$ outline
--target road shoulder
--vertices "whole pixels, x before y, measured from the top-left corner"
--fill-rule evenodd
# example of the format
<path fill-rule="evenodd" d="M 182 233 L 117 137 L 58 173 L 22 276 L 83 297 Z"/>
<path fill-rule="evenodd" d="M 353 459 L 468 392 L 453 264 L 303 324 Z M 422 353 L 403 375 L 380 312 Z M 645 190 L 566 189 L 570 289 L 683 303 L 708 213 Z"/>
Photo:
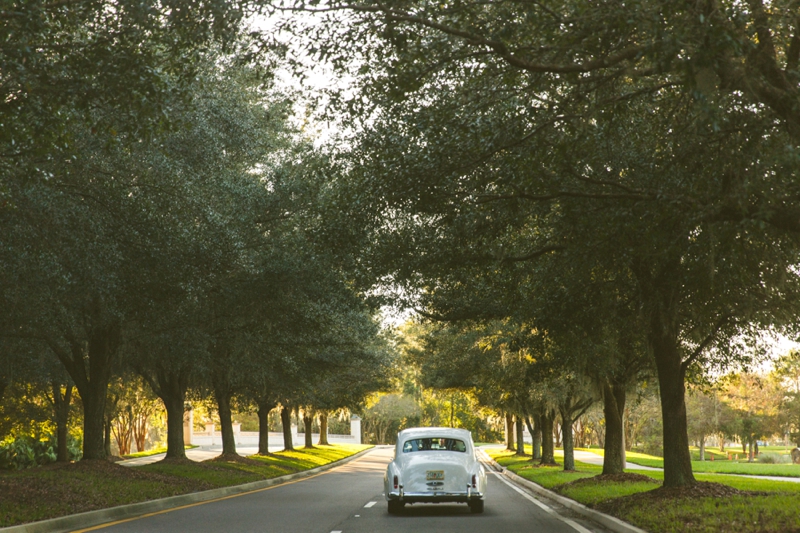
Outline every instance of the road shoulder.
<path fill-rule="evenodd" d="M 589 508 L 580 503 L 549 490 L 510 471 L 496 462 L 487 454 L 483 452 L 486 462 L 499 473 L 512 482 L 538 495 L 551 500 L 572 511 L 616 533 L 647 533 L 646 531 L 614 517 Z"/>

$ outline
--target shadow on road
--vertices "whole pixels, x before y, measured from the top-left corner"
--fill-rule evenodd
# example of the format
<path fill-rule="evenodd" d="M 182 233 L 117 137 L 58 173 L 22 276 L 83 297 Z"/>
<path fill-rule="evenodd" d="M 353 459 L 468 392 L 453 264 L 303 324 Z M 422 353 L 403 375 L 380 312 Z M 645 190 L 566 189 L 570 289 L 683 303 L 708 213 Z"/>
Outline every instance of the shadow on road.
<path fill-rule="evenodd" d="M 409 517 L 437 517 L 441 516 L 456 517 L 464 517 L 481 516 L 472 514 L 468 506 L 464 504 L 460 505 L 454 504 L 416 504 L 412 505 L 406 505 L 401 513 L 395 516 L 398 518 Z"/>

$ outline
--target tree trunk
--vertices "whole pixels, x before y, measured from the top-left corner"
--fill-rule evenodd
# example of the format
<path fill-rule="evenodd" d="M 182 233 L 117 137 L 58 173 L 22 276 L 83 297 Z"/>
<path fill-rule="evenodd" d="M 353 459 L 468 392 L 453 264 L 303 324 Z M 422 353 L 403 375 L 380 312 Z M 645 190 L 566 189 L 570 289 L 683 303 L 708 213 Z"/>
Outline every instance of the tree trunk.
<path fill-rule="evenodd" d="M 553 434 L 555 415 L 555 409 L 546 409 L 541 417 L 542 449 L 541 465 L 557 465 L 554 456 Z"/>
<path fill-rule="evenodd" d="M 235 438 L 232 425 L 232 414 L 230 404 L 231 394 L 225 391 L 215 388 L 215 397 L 217 401 L 218 411 L 220 422 L 220 427 L 222 438 L 222 456 L 233 456 L 237 455 Z"/>
<path fill-rule="evenodd" d="M 554 430 L 553 434 L 555 441 L 555 447 L 558 448 L 563 446 L 562 435 L 562 427 L 563 421 L 559 420 L 557 423 L 554 418 Z"/>
<path fill-rule="evenodd" d="M 564 471 L 575 471 L 574 450 L 574 439 L 572 426 L 574 421 L 572 417 L 572 413 L 567 409 L 560 409 L 562 424 L 563 459 Z"/>
<path fill-rule="evenodd" d="M 658 335 L 651 331 L 653 352 L 655 356 L 658 375 L 663 425 L 664 459 L 664 486 L 675 487 L 690 485 L 696 483 L 693 475 L 689 447 L 685 400 L 684 370 L 682 366 L 681 355 L 677 346 L 677 335 L 671 334 Z M 661 325 L 654 324 L 653 329 Z"/>
<path fill-rule="evenodd" d="M 111 433 L 112 421 L 107 419 L 104 423 L 103 440 L 103 450 L 104 448 L 103 457 L 105 458 L 112 457 L 111 446 Z"/>
<path fill-rule="evenodd" d="M 192 369 L 191 364 L 175 365 L 157 364 L 157 369 L 135 366 L 135 370 L 150 387 L 153 392 L 161 399 L 167 413 L 167 449 L 166 458 L 173 459 L 186 459 L 184 433 L 184 419 L 186 408 L 186 393 Z"/>
<path fill-rule="evenodd" d="M 524 437 L 523 428 L 523 420 L 521 416 L 517 415 L 515 418 L 515 425 L 517 445 L 517 450 L 516 455 L 522 456 L 526 456 L 525 449 Z"/>
<path fill-rule="evenodd" d="M 106 440 L 105 408 L 108 386 L 121 339 L 121 332 L 118 324 L 113 323 L 109 325 L 95 327 L 91 330 L 86 343 L 76 339 L 69 339 L 69 350 L 49 339 L 48 344 L 67 370 L 80 395 L 84 410 L 83 445 L 83 460 L 102 459 L 106 457 L 110 448 L 110 434 Z"/>
<path fill-rule="evenodd" d="M 145 451 L 149 415 L 145 413 L 140 413 L 132 418 L 132 435 L 137 448 L 137 452 Z"/>
<path fill-rule="evenodd" d="M 541 447 L 542 443 L 541 424 L 539 415 L 533 415 L 533 426 L 531 423 L 530 417 L 525 417 L 525 422 L 532 437 L 532 460 L 541 459 Z"/>
<path fill-rule="evenodd" d="M 754 457 L 758 457 L 759 454 L 758 441 L 757 439 L 754 439 Z"/>
<path fill-rule="evenodd" d="M 67 383 L 63 396 L 61 390 L 61 383 L 55 380 L 51 382 L 56 428 L 57 454 L 56 462 L 69 462 L 69 457 L 67 444 L 68 432 L 68 421 L 73 387 L 71 383 Z"/>
<path fill-rule="evenodd" d="M 721 433 L 718 438 L 719 442 L 719 448 L 720 452 L 725 452 L 725 436 Z"/>
<path fill-rule="evenodd" d="M 304 409 L 303 413 L 304 435 L 304 444 L 305 448 L 314 448 L 312 438 L 312 432 L 313 422 L 314 418 L 312 413 Z"/>
<path fill-rule="evenodd" d="M 696 482 L 692 472 L 691 456 L 689 451 L 685 399 L 685 369 L 679 344 L 679 330 L 678 309 L 681 287 L 675 280 L 681 266 L 679 257 L 669 259 L 660 265 L 660 271 L 654 275 L 651 262 L 639 261 L 633 265 L 648 317 L 647 332 L 648 341 L 656 363 L 662 414 L 664 453 L 664 487 L 681 487 L 691 485 Z"/>
<path fill-rule="evenodd" d="M 328 417 L 327 413 L 323 412 L 319 415 L 320 434 L 319 434 L 318 445 L 329 445 L 328 438 Z"/>
<path fill-rule="evenodd" d="M 269 413 L 276 407 L 276 403 L 268 400 L 261 400 L 258 404 L 259 435 L 258 455 L 269 455 Z"/>
<path fill-rule="evenodd" d="M 605 429 L 604 457 L 602 474 L 620 474 L 624 472 L 625 464 L 625 446 L 623 420 L 626 398 L 625 387 L 617 383 L 610 383 L 606 380 L 603 384 L 603 399 L 604 405 Z"/>
<path fill-rule="evenodd" d="M 284 451 L 293 451 L 294 449 L 292 437 L 291 426 L 291 409 L 285 406 L 283 406 L 280 413 L 281 417 L 284 445 Z"/>
<path fill-rule="evenodd" d="M 161 399 L 164 404 L 167 414 L 167 449 L 166 458 L 171 459 L 186 459 L 185 449 L 184 434 L 185 394 L 185 389 L 181 390 L 179 387 L 162 389 Z"/>
<path fill-rule="evenodd" d="M 513 415 L 507 413 L 505 416 L 506 432 L 506 446 L 508 451 L 516 451 L 515 449 L 514 424 Z"/>
<path fill-rule="evenodd" d="M 701 461 L 705 461 L 705 435 L 704 435 L 700 437 L 699 445 L 699 460 Z"/>

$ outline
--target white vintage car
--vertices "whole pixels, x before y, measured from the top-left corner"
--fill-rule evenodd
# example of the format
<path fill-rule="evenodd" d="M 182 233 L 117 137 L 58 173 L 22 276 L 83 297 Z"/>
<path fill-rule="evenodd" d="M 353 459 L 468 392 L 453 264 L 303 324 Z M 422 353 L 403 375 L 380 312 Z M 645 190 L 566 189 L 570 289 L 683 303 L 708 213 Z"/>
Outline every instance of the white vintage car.
<path fill-rule="evenodd" d="M 462 429 L 429 427 L 402 430 L 398 435 L 394 458 L 388 465 L 384 480 L 386 498 L 388 502 L 388 512 L 394 514 L 400 512 L 407 503 L 427 502 L 431 503 L 450 502 L 460 502 L 468 504 L 472 513 L 483 513 L 486 489 L 486 473 L 477 458 L 470 432 Z"/>

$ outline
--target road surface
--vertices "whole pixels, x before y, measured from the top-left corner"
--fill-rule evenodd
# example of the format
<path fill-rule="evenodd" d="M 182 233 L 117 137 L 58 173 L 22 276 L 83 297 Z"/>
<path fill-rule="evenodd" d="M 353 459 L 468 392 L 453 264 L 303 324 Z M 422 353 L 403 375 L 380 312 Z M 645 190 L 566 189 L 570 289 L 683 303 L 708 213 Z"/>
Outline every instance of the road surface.
<path fill-rule="evenodd" d="M 418 504 L 407 506 L 401 515 L 389 515 L 382 492 L 383 475 L 392 453 L 392 448 L 377 448 L 359 459 L 312 477 L 246 494 L 180 508 L 130 520 L 78 531 L 101 531 L 105 533 L 164 532 L 229 533 L 233 532 L 286 533 L 390 533 L 432 531 L 438 533 L 462 533 L 466 531 L 480 531 L 486 533 L 509 533 L 533 531 L 551 533 L 607 533 L 603 529 L 550 502 L 542 502 L 494 472 L 490 474 L 484 514 L 471 514 L 465 504 Z"/>

